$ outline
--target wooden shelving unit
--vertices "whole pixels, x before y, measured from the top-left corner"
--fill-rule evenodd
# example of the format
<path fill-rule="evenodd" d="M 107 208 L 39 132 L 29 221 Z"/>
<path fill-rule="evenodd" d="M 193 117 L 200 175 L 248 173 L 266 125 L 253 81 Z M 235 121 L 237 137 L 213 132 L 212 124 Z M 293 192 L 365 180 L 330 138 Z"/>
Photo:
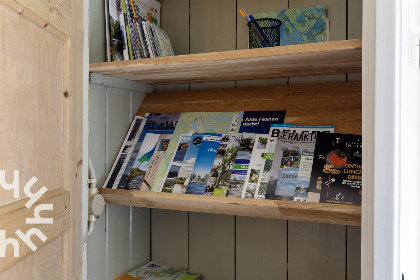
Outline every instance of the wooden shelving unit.
<path fill-rule="evenodd" d="M 333 74 L 361 72 L 362 66 L 362 43 L 361 39 L 319 43 L 267 48 L 184 55 L 178 56 L 105 63 L 90 64 L 90 72 L 149 84 L 168 84 L 202 82 L 229 81 L 297 76 Z"/>
<path fill-rule="evenodd" d="M 90 72 L 150 84 L 166 84 L 238 80 L 361 72 L 362 68 L 362 40 L 352 40 L 248 50 L 231 51 L 108 63 L 90 64 Z M 148 94 L 141 105 L 138 115 L 142 115 L 146 112 L 163 112 L 170 113 L 196 111 L 199 107 L 211 111 L 260 110 L 287 110 L 285 123 L 308 124 L 330 124 L 332 119 L 338 133 L 346 133 L 361 134 L 361 83 L 338 83 L 334 84 L 306 85 L 219 90 L 212 90 Z M 361 222 L 361 206 L 293 202 L 175 194 L 119 190 L 102 189 L 106 202 L 112 204 L 186 211 L 302 221 L 360 226 Z"/>
<path fill-rule="evenodd" d="M 101 189 L 100 193 L 104 196 L 107 203 L 121 205 L 153 208 L 197 212 L 232 215 L 277 219 L 282 219 L 311 222 L 361 226 L 361 206 L 309 203 L 303 203 L 269 200 L 263 200 L 227 197 L 200 196 L 196 195 L 149 192 L 130 190 Z"/>

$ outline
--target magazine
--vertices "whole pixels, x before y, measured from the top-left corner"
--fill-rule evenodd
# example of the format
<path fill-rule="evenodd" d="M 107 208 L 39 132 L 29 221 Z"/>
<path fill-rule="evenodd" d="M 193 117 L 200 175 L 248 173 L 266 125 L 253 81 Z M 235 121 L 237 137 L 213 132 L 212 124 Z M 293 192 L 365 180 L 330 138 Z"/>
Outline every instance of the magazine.
<path fill-rule="evenodd" d="M 119 181 L 118 188 L 129 189 L 140 189 L 143 183 L 144 177 L 150 164 L 151 157 L 153 154 L 160 134 L 172 134 L 176 127 L 180 114 L 170 114 L 153 113 L 149 114 L 143 130 L 136 143 L 128 163 L 124 170 L 122 177 Z M 169 139 L 162 139 L 163 143 L 169 145 Z M 147 134 L 158 134 L 156 135 L 149 135 L 147 140 L 145 138 Z M 154 183 L 149 181 L 145 183 L 151 185 Z"/>
<path fill-rule="evenodd" d="M 164 156 L 172 135 L 170 134 L 158 134 L 159 136 L 154 152 L 150 160 L 150 163 L 144 176 L 144 179 L 142 184 L 140 190 L 145 191 L 150 191 L 152 187 L 153 182 L 154 182 L 156 177 L 156 173 Z"/>
<path fill-rule="evenodd" d="M 271 137 L 277 137 L 277 141 L 274 152 L 273 160 L 268 180 L 266 199 L 274 199 L 292 201 L 294 200 L 294 195 L 297 190 L 298 178 L 302 151 L 312 154 L 315 148 L 315 143 L 318 132 L 334 132 L 334 125 L 286 125 L 280 124 L 278 125 L 273 125 L 270 133 Z M 299 188 L 303 185 L 306 190 L 309 186 L 309 177 L 302 176 L 299 184 Z M 307 195 L 306 195 L 299 201 L 306 201 Z"/>
<path fill-rule="evenodd" d="M 159 192 L 173 192 L 174 188 L 177 193 L 185 193 L 186 188 L 189 182 L 190 176 L 194 167 L 197 157 L 203 138 L 205 134 L 200 133 L 196 133 L 191 136 L 185 155 L 181 164 L 174 162 L 168 169 L 167 174 L 165 180 L 161 180 L 161 184 L 156 191 Z M 175 189 L 175 185 L 180 185 L 178 186 Z"/>
<path fill-rule="evenodd" d="M 194 194 L 203 195 L 205 192 L 207 182 L 209 178 L 212 167 L 218 148 L 222 135 L 220 134 L 206 134 L 203 138 L 197 157 L 196 161 L 190 176 L 190 179 L 187 186 L 186 194 Z"/>
<path fill-rule="evenodd" d="M 310 183 L 309 191 L 320 193 L 320 202 L 325 203 L 348 204 L 361 205 L 362 181 L 362 135 L 341 134 L 333 133 L 332 134 L 320 133 L 316 143 L 314 160 Z"/>
<path fill-rule="evenodd" d="M 243 189 L 241 197 L 250 198 L 254 198 L 257 190 L 257 185 L 260 175 L 262 167 L 263 159 L 263 155 L 267 145 L 268 134 L 256 134 L 254 147 L 252 152 L 251 159 L 249 164 L 248 171 L 245 181 L 245 185 Z"/>
<path fill-rule="evenodd" d="M 227 146 L 229 142 L 229 138 L 230 134 L 223 134 L 220 141 L 213 164 L 211 169 L 209 178 L 206 183 L 205 195 L 213 195 L 215 184 L 222 167 L 222 162 L 227 149 Z"/>
<path fill-rule="evenodd" d="M 223 154 L 223 157 L 220 162 L 216 162 L 217 165 L 212 176 L 212 181 L 214 181 L 214 185 L 209 184 L 209 196 L 211 192 L 215 196 L 226 196 L 228 191 L 229 183 L 233 170 L 239 147 L 243 134 L 241 133 L 230 133 L 228 139 L 224 139 L 224 143 L 226 140 L 226 148 Z"/>
<path fill-rule="evenodd" d="M 122 35 L 120 23 L 120 15 L 122 12 L 121 7 L 120 0 L 108 0 L 109 24 L 110 31 L 109 32 L 110 36 L 111 56 L 111 61 L 120 61 L 124 60 L 123 51 L 126 45 L 123 43 L 124 39 Z"/>
<path fill-rule="evenodd" d="M 103 186 L 106 188 L 111 188 L 115 189 L 118 188 L 119 183 L 123 175 L 124 171 L 126 167 L 129 163 L 130 158 L 134 150 L 134 146 L 135 146 L 143 130 L 145 123 L 147 119 L 136 115 L 131 125 L 117 156 L 105 182 Z"/>
<path fill-rule="evenodd" d="M 176 150 L 179 139 L 182 134 L 203 133 L 208 133 L 208 132 L 221 134 L 225 133 L 225 134 L 232 130 L 237 132 L 239 128 L 238 122 L 242 117 L 243 112 L 239 111 L 234 112 L 198 112 L 182 113 L 179 119 L 178 123 L 174 132 L 172 140 L 168 147 L 167 151 L 158 172 L 152 191 L 156 191 L 163 183 L 170 165 L 171 161 Z"/>
<path fill-rule="evenodd" d="M 173 167 L 172 170 L 177 166 L 180 169 L 184 161 L 184 159 L 188 150 L 188 148 L 191 142 L 192 135 L 184 134 L 180 137 L 178 144 L 177 149 L 174 155 L 170 164 L 171 167 Z M 182 187 L 184 184 L 186 178 L 182 179 L 177 177 L 179 177 L 180 176 L 178 171 L 178 174 L 173 178 L 169 178 L 173 181 L 173 180 L 175 177 L 175 181 L 176 182 L 172 182 L 173 185 L 174 183 L 172 191 L 174 193 L 182 193 Z M 168 179 L 168 174 L 167 172 L 165 180 Z"/>
<path fill-rule="evenodd" d="M 161 280 L 175 280 L 188 273 L 188 268 L 176 268 L 162 265 L 152 261 L 135 269 L 126 274 L 116 278 L 113 280 L 125 280 L 129 279 L 130 280 L 134 279 L 145 280 L 154 280 L 152 279 Z"/>
<path fill-rule="evenodd" d="M 231 175 L 228 185 L 228 189 L 226 195 L 232 197 L 241 197 L 248 171 L 249 164 L 251 159 L 251 155 L 254 147 L 255 139 L 255 133 L 243 133 L 242 137 L 240 141 L 235 161 Z"/>

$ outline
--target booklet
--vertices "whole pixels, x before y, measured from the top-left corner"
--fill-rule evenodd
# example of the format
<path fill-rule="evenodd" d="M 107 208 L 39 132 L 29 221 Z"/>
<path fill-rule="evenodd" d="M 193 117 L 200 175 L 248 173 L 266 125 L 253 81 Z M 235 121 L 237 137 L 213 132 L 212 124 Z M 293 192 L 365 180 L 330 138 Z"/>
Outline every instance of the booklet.
<path fill-rule="evenodd" d="M 191 173 L 189 182 L 186 190 L 186 194 L 193 194 L 204 195 L 206 187 L 217 151 L 222 135 L 223 134 L 213 134 L 211 135 L 205 135 L 201 144 L 194 167 Z"/>
<path fill-rule="evenodd" d="M 311 175 L 309 191 L 320 193 L 320 202 L 325 203 L 348 204 L 361 205 L 362 183 L 362 135 L 341 134 L 333 133 L 329 134 L 319 133 L 315 149 L 315 153 L 312 173 Z"/>
<path fill-rule="evenodd" d="M 313 155 L 317 133 L 323 131 L 330 132 L 334 131 L 334 125 L 272 125 L 271 136 L 277 136 L 277 142 L 275 147 L 272 165 L 269 175 L 267 188 L 266 199 L 275 199 L 293 201 L 295 192 L 297 188 L 301 189 L 303 183 L 303 188 L 306 189 L 309 187 L 309 177 L 302 173 L 301 179 L 298 187 L 298 177 L 300 166 L 302 152 L 305 152 L 306 156 Z M 306 201 L 306 196 L 301 201 Z"/>

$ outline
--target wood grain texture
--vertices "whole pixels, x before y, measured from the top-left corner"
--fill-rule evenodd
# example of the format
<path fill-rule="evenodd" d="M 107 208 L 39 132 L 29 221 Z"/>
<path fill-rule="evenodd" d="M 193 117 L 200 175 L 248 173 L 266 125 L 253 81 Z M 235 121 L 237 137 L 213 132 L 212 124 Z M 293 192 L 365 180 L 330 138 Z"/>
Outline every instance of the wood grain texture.
<path fill-rule="evenodd" d="M 65 128 L 67 134 L 65 144 L 68 148 L 68 159 L 67 163 L 68 171 L 69 183 L 68 187 L 71 193 L 70 206 L 70 227 L 68 240 L 68 244 L 69 251 L 68 256 L 64 256 L 64 262 L 68 262 L 68 279 L 77 280 L 87 277 L 87 222 L 86 218 L 88 213 L 87 201 L 88 157 L 88 119 L 88 97 L 88 31 L 87 2 L 75 0 L 71 0 L 71 40 L 65 42 L 66 48 L 64 55 L 70 61 L 64 70 L 68 73 L 69 84 L 70 86 L 66 105 L 68 112 L 67 125 Z"/>
<path fill-rule="evenodd" d="M 205 213 L 190 213 L 189 234 L 189 271 L 194 274 L 202 274 L 206 280 L 230 280 L 235 278 L 235 263 L 234 259 L 235 251 L 235 235 L 234 216 L 203 214 Z"/>
<path fill-rule="evenodd" d="M 345 242 L 345 226 L 311 223 L 305 223 L 293 221 L 289 221 L 288 234 L 288 280 L 294 280 L 307 279 L 344 280 L 346 276 L 345 269 L 346 265 Z"/>
<path fill-rule="evenodd" d="M 197 212 L 232 215 L 255 217 L 277 219 L 284 219 L 300 221 L 349 225 L 360 225 L 361 219 L 361 206 L 312 203 L 300 203 L 272 200 L 267 200 L 245 199 L 226 197 L 212 197 L 193 195 L 161 193 L 124 190 L 108 189 L 103 188 L 101 192 L 105 198 L 106 202 L 112 204 L 154 208 Z"/>
<path fill-rule="evenodd" d="M 1 273 L 0 274 L 0 280 L 11 280 L 20 279 L 24 280 L 28 279 L 35 280 L 42 280 L 46 279 L 50 280 L 63 279 L 61 273 L 64 268 L 62 263 L 63 259 L 63 249 L 62 245 L 63 239 L 62 234 L 35 252 L 24 258 L 15 265 Z"/>
<path fill-rule="evenodd" d="M 156 93 L 147 95 L 138 113 L 142 117 L 145 113 L 164 112 L 168 113 L 183 112 L 193 112 L 200 108 L 206 108 L 206 111 L 224 111 L 247 110 L 251 111 L 262 110 L 286 110 L 286 116 L 285 123 L 306 124 L 335 124 L 337 133 L 344 133 L 361 134 L 361 83 L 337 83 L 335 84 L 326 84 L 251 88 L 215 90 L 192 91 L 165 93 Z"/>
<path fill-rule="evenodd" d="M 71 25 L 70 2 L 66 1 L 30 0 L 32 1 L 18 0 L 0 0 L 2 4 L 6 5 L 17 13 L 28 19 L 40 27 L 51 33 L 56 37 L 64 40 L 69 38 L 71 34 Z"/>
<path fill-rule="evenodd" d="M 236 217 L 236 279 L 245 280 L 252 280 L 259 279 L 272 280 L 287 279 L 287 222 L 283 221 L 245 217 Z"/>
<path fill-rule="evenodd" d="M 0 128 L 2 132 L 0 136 L 0 169 L 6 171 L 6 181 L 12 183 L 14 170 L 19 170 L 20 191 L 18 199 L 13 196 L 13 192 L 0 188 L 0 206 L 26 197 L 23 190 L 25 183 L 35 175 L 39 180 L 30 191 L 37 192 L 43 185 L 51 190 L 63 186 L 63 126 L 63 42 L 28 20 L 2 4 L 0 4 L 0 38 L 8 38 L 0 41 L 0 58 L 2 65 L 0 72 L 0 83 L 2 87 L 0 102 Z"/>
<path fill-rule="evenodd" d="M 185 55 L 142 60 L 122 61 L 108 63 L 90 64 L 90 72 L 126 79 L 153 84 L 160 84 L 213 81 L 230 81 L 263 78 L 270 78 L 344 73 L 361 72 L 361 40 L 355 40 L 318 43 L 247 50 L 226 51 L 220 52 Z"/>
<path fill-rule="evenodd" d="M 0 266 L 0 272 L 8 268 L 33 252 L 15 233 L 19 228 L 25 235 L 32 227 L 40 230 L 48 239 L 44 242 L 36 236 L 30 239 L 38 249 L 64 233 L 69 228 L 70 214 L 68 209 L 70 204 L 70 195 L 68 191 L 63 188 L 53 190 L 48 191 L 42 195 L 40 199 L 29 209 L 24 205 L 30 199 L 25 199 L 0 207 L 0 229 L 6 230 L 6 238 L 14 238 L 19 241 L 19 257 L 14 257 L 12 244 L 6 247 L 6 257 L 1 259 Z M 26 219 L 34 216 L 34 209 L 40 204 L 53 204 L 53 210 L 47 210 L 39 212 L 42 218 L 53 218 L 53 224 L 27 224 Z"/>
<path fill-rule="evenodd" d="M 151 242 L 151 259 L 161 264 L 184 267 L 188 267 L 188 213 L 186 212 L 162 210 L 160 209 L 151 209 L 152 213 Z"/>

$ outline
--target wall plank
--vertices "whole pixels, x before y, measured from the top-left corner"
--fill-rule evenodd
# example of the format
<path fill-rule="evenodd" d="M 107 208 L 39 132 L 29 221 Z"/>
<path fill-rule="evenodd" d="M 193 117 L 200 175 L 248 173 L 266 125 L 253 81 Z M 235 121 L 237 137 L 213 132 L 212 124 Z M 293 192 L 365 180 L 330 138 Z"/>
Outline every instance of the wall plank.
<path fill-rule="evenodd" d="M 106 275 L 107 279 L 112 279 L 126 273 L 130 270 L 130 208 L 128 207 L 113 205 L 107 205 L 106 220 L 107 260 Z M 109 87 L 107 89 L 107 113 L 106 117 L 107 127 L 106 139 L 107 143 L 107 172 L 109 172 L 121 146 L 132 120 L 130 115 L 131 105 L 130 91 L 126 90 Z"/>
<path fill-rule="evenodd" d="M 106 249 L 106 279 L 113 279 L 130 271 L 130 241 L 129 234 L 130 214 L 129 207 L 116 205 L 106 205 L 106 238 L 107 242 Z"/>
<path fill-rule="evenodd" d="M 107 59 L 106 54 L 106 36 L 105 11 L 104 13 L 105 5 L 105 0 L 89 0 L 89 63 L 93 63 L 106 62 Z"/>
<path fill-rule="evenodd" d="M 348 39 L 355 39 L 362 38 L 362 12 L 363 0 L 348 0 L 348 24 L 347 29 Z M 348 81 L 362 81 L 362 74 L 360 73 L 349 73 L 348 76 Z"/>
<path fill-rule="evenodd" d="M 152 243 L 151 256 L 154 261 L 167 265 L 184 267 L 188 267 L 188 212 L 175 211 L 156 209 L 151 209 L 152 213 L 151 237 Z"/>
<path fill-rule="evenodd" d="M 346 275 L 345 271 L 346 265 L 346 253 L 345 226 L 325 224 L 289 221 L 288 236 L 288 262 L 288 280 L 311 279 L 329 279 L 334 280 L 345 279 Z"/>
<path fill-rule="evenodd" d="M 98 187 L 102 186 L 106 178 L 106 145 L 105 141 L 106 129 L 106 87 L 92 84 L 89 84 L 89 151 L 95 171 Z M 106 271 L 103 266 L 106 261 L 106 245 L 105 212 L 95 222 L 93 231 L 88 238 L 88 279 L 97 280 L 106 279 Z"/>
<path fill-rule="evenodd" d="M 189 268 L 191 273 L 195 273 L 202 274 L 206 280 L 229 280 L 234 279 L 235 275 L 235 216 L 231 216 L 210 214 L 198 213 L 190 212 L 189 235 Z"/>
<path fill-rule="evenodd" d="M 150 223 L 150 209 L 146 208 L 130 207 L 131 211 L 130 228 L 130 271 L 150 261 L 151 259 L 150 252 L 151 252 L 150 248 L 151 244 L 150 239 L 151 232 Z"/>
<path fill-rule="evenodd" d="M 245 280 L 250 280 L 261 279 L 270 280 L 287 279 L 287 221 L 242 217 L 236 217 L 236 279 Z"/>
<path fill-rule="evenodd" d="M 357 280 L 361 279 L 361 227 L 347 226 L 347 276 L 346 280 Z"/>

